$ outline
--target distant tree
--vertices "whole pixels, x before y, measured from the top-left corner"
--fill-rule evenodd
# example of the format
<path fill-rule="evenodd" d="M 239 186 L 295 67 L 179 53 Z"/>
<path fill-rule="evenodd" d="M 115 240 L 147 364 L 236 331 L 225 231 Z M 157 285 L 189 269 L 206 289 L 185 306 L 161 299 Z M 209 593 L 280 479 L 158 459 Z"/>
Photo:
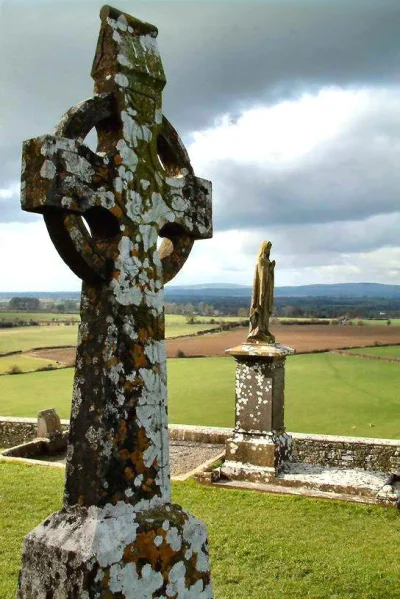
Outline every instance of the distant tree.
<path fill-rule="evenodd" d="M 189 303 L 187 304 L 186 304 L 184 309 L 185 313 L 185 314 L 192 315 L 194 311 L 194 307 L 193 304 Z"/>
<path fill-rule="evenodd" d="M 9 302 L 9 308 L 12 310 L 25 310 L 23 311 L 40 310 L 40 302 L 38 298 L 24 297 L 13 297 Z"/>
<path fill-rule="evenodd" d="M 176 312 L 176 303 L 172 302 L 169 302 L 165 303 L 165 313 L 168 314 L 175 314 Z"/>
<path fill-rule="evenodd" d="M 79 304 L 78 302 L 74 300 L 67 299 L 63 301 L 64 305 L 65 312 L 76 312 L 79 308 Z"/>
<path fill-rule="evenodd" d="M 391 325 L 391 321 L 389 318 L 387 321 L 387 326 L 390 326 Z"/>

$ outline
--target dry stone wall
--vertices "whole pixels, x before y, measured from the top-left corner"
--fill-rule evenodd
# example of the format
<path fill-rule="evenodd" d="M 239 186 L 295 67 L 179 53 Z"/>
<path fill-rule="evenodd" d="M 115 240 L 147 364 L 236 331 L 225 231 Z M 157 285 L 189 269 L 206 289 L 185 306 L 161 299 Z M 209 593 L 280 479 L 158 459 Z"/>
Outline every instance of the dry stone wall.
<path fill-rule="evenodd" d="M 371 471 L 400 472 L 400 440 L 393 440 L 323 435 L 310 435 L 293 433 L 292 456 L 295 461 L 315 465 L 351 468 L 360 468 Z"/>
<path fill-rule="evenodd" d="M 37 430 L 38 422 L 36 418 L 0 417 L 0 448 L 9 448 L 31 441 L 37 437 Z M 69 420 L 61 420 L 62 431 L 68 430 L 69 426 Z"/>
<path fill-rule="evenodd" d="M 400 472 L 400 440 L 393 440 L 294 433 L 290 433 L 292 437 L 292 457 L 295 461 L 315 465 L 351 468 L 361 468 L 371 471 Z M 1 417 L 0 422 L 0 447 L 5 448 L 12 447 L 32 440 L 36 437 L 37 425 L 37 418 L 23 418 Z M 232 434 L 232 429 L 217 427 L 203 427 L 187 425 L 169 425 L 169 436 L 171 440 L 223 444 Z M 68 430 L 69 420 L 61 420 L 62 430 Z"/>

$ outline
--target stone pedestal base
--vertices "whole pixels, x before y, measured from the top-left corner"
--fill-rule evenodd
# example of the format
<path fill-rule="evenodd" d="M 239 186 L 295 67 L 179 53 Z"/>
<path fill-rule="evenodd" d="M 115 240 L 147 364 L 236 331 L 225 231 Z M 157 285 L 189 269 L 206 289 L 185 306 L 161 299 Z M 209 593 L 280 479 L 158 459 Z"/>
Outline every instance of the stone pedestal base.
<path fill-rule="evenodd" d="M 88 509 L 77 507 L 55 513 L 25 537 L 22 565 L 16 599 L 61 599 L 130 598 L 151 599 L 157 597 L 165 597 L 177 599 L 213 599 L 208 552 L 206 526 L 177 505 L 165 504 L 142 511 L 135 511 L 133 506 L 120 501 L 115 505 L 108 504 L 103 508 L 92 507 Z"/>
<path fill-rule="evenodd" d="M 221 469 L 221 474 L 233 480 L 244 480 L 252 482 L 270 482 L 274 480 L 284 462 L 290 460 L 291 454 L 291 436 L 284 432 L 272 432 L 268 434 L 258 436 L 250 434 L 234 433 L 233 437 L 226 442 L 226 459 Z"/>

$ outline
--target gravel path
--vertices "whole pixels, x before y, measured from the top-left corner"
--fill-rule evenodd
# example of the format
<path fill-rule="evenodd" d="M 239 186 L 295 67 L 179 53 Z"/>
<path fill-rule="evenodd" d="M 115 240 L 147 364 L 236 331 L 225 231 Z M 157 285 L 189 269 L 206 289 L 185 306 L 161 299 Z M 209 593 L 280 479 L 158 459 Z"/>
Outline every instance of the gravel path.
<path fill-rule="evenodd" d="M 187 473 L 196 468 L 205 462 L 219 455 L 224 449 L 224 445 L 199 443 L 184 441 L 170 441 L 170 448 L 171 476 Z M 40 456 L 42 457 L 28 456 L 32 459 L 63 463 L 65 464 L 66 460 L 66 453 L 55 456 Z"/>

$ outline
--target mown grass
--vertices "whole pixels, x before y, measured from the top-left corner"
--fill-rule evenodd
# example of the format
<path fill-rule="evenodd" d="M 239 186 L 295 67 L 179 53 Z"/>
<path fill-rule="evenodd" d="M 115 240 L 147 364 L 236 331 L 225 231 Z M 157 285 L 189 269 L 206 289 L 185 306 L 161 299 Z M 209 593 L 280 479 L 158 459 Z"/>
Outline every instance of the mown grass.
<path fill-rule="evenodd" d="M 327 434 L 363 436 L 382 438 L 400 438 L 400 422 L 399 365 L 395 363 L 375 361 L 326 353 L 288 357 L 286 372 L 286 399 L 285 420 L 287 429 L 292 431 Z M 231 427 L 234 423 L 234 361 L 229 358 L 194 358 L 190 359 L 169 359 L 168 364 L 169 421 L 173 423 Z M 52 407 L 56 408 L 62 418 L 69 418 L 73 372 L 72 368 L 59 371 L 0 377 L 0 415 L 11 416 L 35 416 L 39 410 Z"/>
<path fill-rule="evenodd" d="M 0 329 L 0 354 L 20 350 L 25 351 L 34 348 L 39 348 L 55 346 L 62 346 L 75 345 L 77 341 L 78 324 L 66 326 L 64 325 L 26 326 L 7 329 Z"/>
<path fill-rule="evenodd" d="M 391 324 L 389 326 L 400 326 L 400 318 L 389 318 L 385 319 L 350 319 L 354 322 L 352 323 L 356 325 L 359 320 L 362 321 L 364 325 L 371 326 L 388 326 L 387 322 L 389 319 Z"/>
<path fill-rule="evenodd" d="M 54 322 L 69 320 L 67 321 L 73 320 L 77 322 L 80 320 L 80 315 L 77 313 L 60 313 L 38 312 L 18 312 L 8 311 L 6 312 L 0 311 L 0 321 L 13 321 L 18 320 L 28 322 L 32 320 L 42 322 L 47 322 L 56 321 Z"/>
<path fill-rule="evenodd" d="M 400 345 L 395 346 L 360 348 L 349 350 L 345 353 L 358 354 L 363 354 L 367 355 L 383 357 L 392 358 L 400 358 Z"/>
<path fill-rule="evenodd" d="M 17 354 L 12 356 L 0 357 L 0 374 L 8 373 L 11 369 L 15 368 L 19 369 L 23 372 L 28 372 L 36 370 L 50 365 L 55 368 L 58 366 L 57 362 L 53 360 L 46 359 Z"/>
<path fill-rule="evenodd" d="M 308 498 L 271 495 L 251 492 L 201 487 L 191 481 L 172 484 L 173 500 L 207 523 L 215 599 L 399 599 L 400 554 L 398 541 L 400 533 L 400 516 L 395 509 L 318 500 Z M 60 509 L 64 474 L 59 470 L 42 467 L 0 463 L 0 571 L 0 598 L 14 599 L 20 562 L 21 548 L 24 535 L 51 513 Z"/>
<path fill-rule="evenodd" d="M 41 348 L 55 346 L 60 346 L 75 345 L 77 341 L 78 324 L 66 325 L 58 324 L 53 325 L 35 326 L 25 326 L 6 329 L 0 329 L 0 354 L 16 351 L 25 351 L 35 348 Z M 191 324 L 187 324 L 187 317 L 180 315 L 166 315 L 166 337 L 171 338 L 189 335 L 196 335 L 199 331 L 214 330 L 220 326 L 219 319 L 215 319 L 215 324 L 206 323 L 211 319 L 205 317 L 197 318 L 198 322 Z M 234 322 L 238 320 L 236 317 L 228 318 L 223 319 L 223 322 Z M 56 315 L 48 314 L 47 316 L 58 316 Z M 30 315 L 26 314 L 28 320 Z"/>

